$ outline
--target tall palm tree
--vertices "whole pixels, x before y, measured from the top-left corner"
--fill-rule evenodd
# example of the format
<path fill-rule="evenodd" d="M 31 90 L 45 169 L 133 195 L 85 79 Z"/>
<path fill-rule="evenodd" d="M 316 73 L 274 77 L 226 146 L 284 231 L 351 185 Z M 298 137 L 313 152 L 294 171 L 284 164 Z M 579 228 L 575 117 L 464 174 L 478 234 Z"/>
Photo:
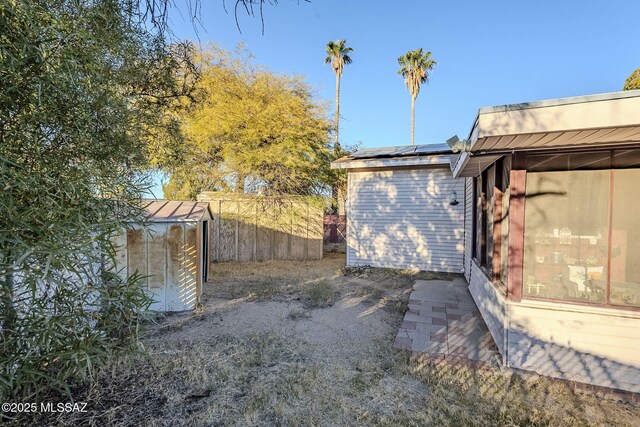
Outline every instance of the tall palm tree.
<path fill-rule="evenodd" d="M 428 83 L 429 73 L 437 63 L 431 59 L 432 52 L 423 53 L 423 48 L 416 49 L 418 50 L 409 51 L 404 55 L 399 57 L 398 60 L 400 67 L 398 74 L 404 78 L 405 83 L 411 94 L 411 144 L 414 145 L 415 121 L 415 102 L 419 93 L 421 84 Z"/>
<path fill-rule="evenodd" d="M 330 63 L 333 70 L 336 76 L 335 114 L 335 133 L 334 152 L 337 152 L 340 146 L 339 143 L 339 109 L 340 87 L 340 81 L 343 70 L 345 64 L 351 64 L 352 61 L 349 55 L 353 50 L 352 48 L 346 46 L 347 40 L 337 40 L 328 42 L 326 46 L 326 51 L 327 55 L 325 59 L 326 64 Z"/>

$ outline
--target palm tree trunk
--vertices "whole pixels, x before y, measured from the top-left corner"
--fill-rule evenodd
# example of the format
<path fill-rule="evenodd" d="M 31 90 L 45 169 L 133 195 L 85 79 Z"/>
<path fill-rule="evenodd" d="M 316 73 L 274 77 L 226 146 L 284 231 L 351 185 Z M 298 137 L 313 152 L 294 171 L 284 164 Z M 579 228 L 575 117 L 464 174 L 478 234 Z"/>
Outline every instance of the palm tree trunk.
<path fill-rule="evenodd" d="M 415 144 L 414 138 L 415 130 L 415 97 L 412 96 L 411 107 L 411 145 Z"/>
<path fill-rule="evenodd" d="M 334 122 L 335 132 L 334 149 L 334 153 L 338 153 L 337 152 L 340 146 L 339 143 L 339 111 L 340 103 L 339 105 L 340 93 L 340 75 L 336 72 L 336 84 L 335 107 L 335 117 Z"/>

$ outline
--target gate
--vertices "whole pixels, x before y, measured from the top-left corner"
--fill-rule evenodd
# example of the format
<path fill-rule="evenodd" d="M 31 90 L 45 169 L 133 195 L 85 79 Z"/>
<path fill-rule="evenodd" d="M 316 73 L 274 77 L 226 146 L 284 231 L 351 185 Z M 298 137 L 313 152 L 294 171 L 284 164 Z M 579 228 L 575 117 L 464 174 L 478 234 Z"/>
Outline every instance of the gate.
<path fill-rule="evenodd" d="M 324 225 L 324 229 L 323 240 L 324 244 L 339 244 L 343 243 L 346 239 L 346 235 L 347 219 L 346 215 L 325 215 L 323 221 Z"/>

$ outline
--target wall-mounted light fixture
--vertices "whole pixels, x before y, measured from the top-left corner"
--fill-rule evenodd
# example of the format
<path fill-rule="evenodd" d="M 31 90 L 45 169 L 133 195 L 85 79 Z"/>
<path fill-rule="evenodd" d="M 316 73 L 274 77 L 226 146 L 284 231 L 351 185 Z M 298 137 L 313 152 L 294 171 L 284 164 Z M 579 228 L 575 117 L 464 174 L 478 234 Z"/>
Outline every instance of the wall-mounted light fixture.
<path fill-rule="evenodd" d="M 449 201 L 450 205 L 454 206 L 459 204 L 458 200 L 457 199 L 457 192 L 454 190 L 452 190 L 449 195 Z"/>

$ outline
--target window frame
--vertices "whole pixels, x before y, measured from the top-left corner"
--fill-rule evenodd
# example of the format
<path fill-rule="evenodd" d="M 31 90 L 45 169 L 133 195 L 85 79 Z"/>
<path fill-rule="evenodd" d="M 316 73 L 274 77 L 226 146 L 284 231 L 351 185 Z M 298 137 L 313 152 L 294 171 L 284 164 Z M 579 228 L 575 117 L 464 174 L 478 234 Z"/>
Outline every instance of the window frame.
<path fill-rule="evenodd" d="M 615 170 L 634 169 L 640 170 L 640 149 L 625 148 L 617 149 L 578 151 L 565 153 L 569 159 L 572 155 L 579 156 L 585 156 L 591 154 L 601 154 L 608 153 L 610 160 L 607 167 L 588 168 L 553 167 L 543 170 L 531 170 L 530 159 L 535 156 L 536 160 L 542 159 L 545 153 L 539 153 L 527 156 L 526 167 L 526 174 L 533 173 L 558 172 L 578 170 L 609 171 L 609 183 L 611 190 L 609 194 L 609 205 L 608 212 L 609 218 L 607 246 L 607 256 L 606 260 L 607 266 L 605 297 L 604 302 L 572 299 L 561 299 L 525 294 L 524 290 L 524 276 L 521 280 L 521 299 L 566 304 L 572 304 L 593 307 L 609 308 L 619 310 L 640 311 L 640 305 L 628 305 L 611 302 L 611 263 L 613 247 L 612 236 L 613 229 L 612 222 L 614 211 Z M 615 158 L 628 153 L 632 153 L 632 158 L 628 161 Z M 550 159 L 558 153 L 547 153 Z M 527 208 L 527 201 L 525 196 L 524 205 L 525 212 Z M 524 275 L 524 259 L 522 269 Z"/>

